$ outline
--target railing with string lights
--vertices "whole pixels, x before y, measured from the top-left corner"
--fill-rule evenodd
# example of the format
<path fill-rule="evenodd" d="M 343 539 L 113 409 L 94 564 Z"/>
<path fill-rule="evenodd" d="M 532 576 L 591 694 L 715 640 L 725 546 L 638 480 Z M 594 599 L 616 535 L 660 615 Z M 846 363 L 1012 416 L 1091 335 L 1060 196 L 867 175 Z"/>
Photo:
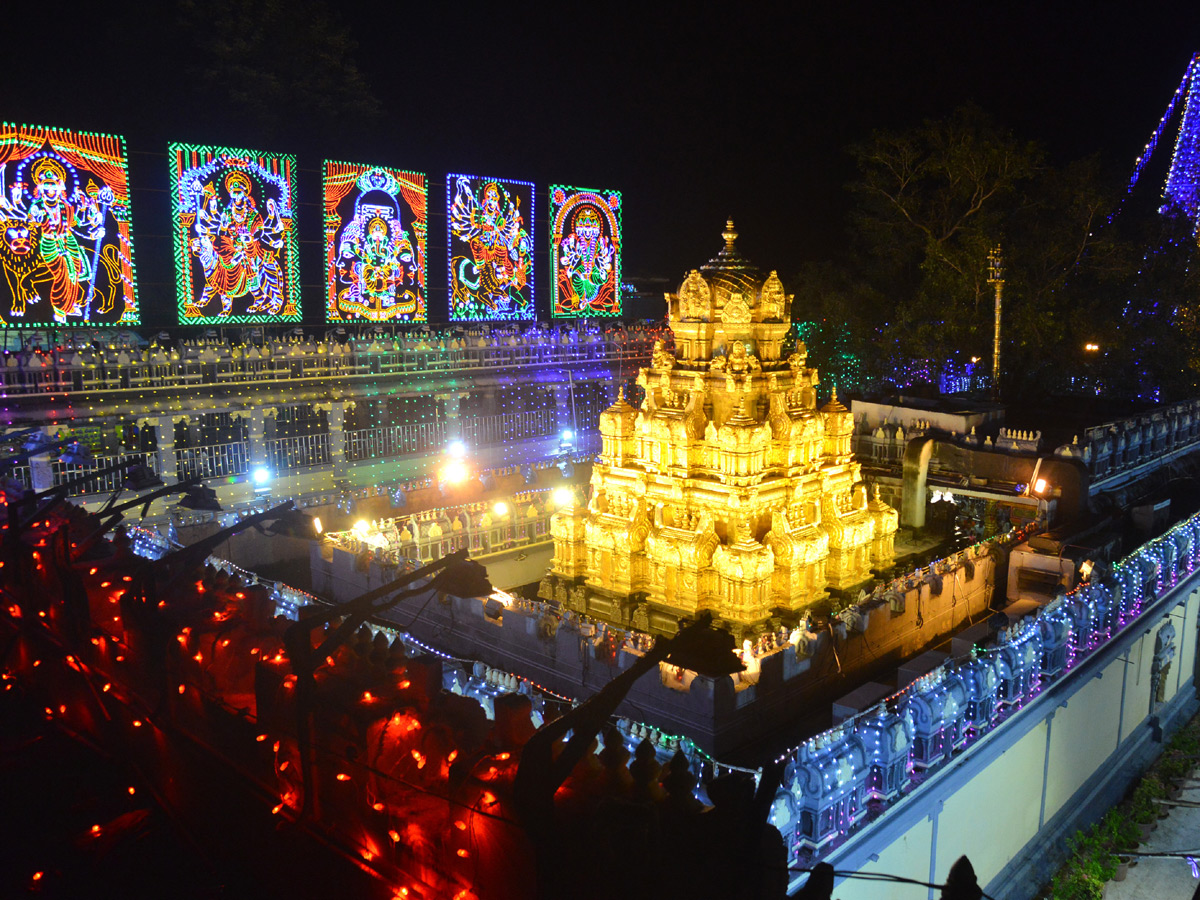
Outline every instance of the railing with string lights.
<path fill-rule="evenodd" d="M 557 424 L 555 410 L 551 409 L 536 410 L 475 417 L 462 421 L 462 437 L 467 443 L 477 446 L 496 444 L 510 440 L 549 435 L 555 433 Z"/>
<path fill-rule="evenodd" d="M 200 384 L 270 382 L 337 377 L 522 368 L 593 361 L 635 365 L 648 359 L 654 335 L 633 330 L 615 330 L 605 334 L 546 333 L 500 336 L 494 345 L 485 338 L 464 338 L 449 334 L 347 341 L 275 340 L 257 344 L 228 343 L 222 340 L 192 340 L 174 348 L 98 347 L 35 349 L 0 354 L 0 395 L 117 391 L 188 387 Z"/>
<path fill-rule="evenodd" d="M 317 434 L 268 439 L 264 441 L 265 456 L 267 464 L 272 470 L 297 469 L 329 464 L 332 460 L 330 449 L 330 436 L 327 432 Z"/>
<path fill-rule="evenodd" d="M 248 441 L 237 441 L 224 443 L 182 448 L 175 448 L 172 452 L 175 459 L 175 469 L 178 479 L 185 480 L 193 477 L 212 478 L 222 478 L 243 475 L 249 471 L 250 448 Z"/>
<path fill-rule="evenodd" d="M 446 444 L 446 423 L 440 420 L 435 422 L 409 424 L 349 430 L 345 432 L 345 452 L 347 460 L 354 461 L 429 452 L 440 448 Z"/>
<path fill-rule="evenodd" d="M 1078 437 L 1070 444 L 1057 448 L 1056 455 L 1080 460 L 1088 469 L 1096 483 L 1143 466 L 1161 464 L 1166 458 L 1194 451 L 1200 446 L 1200 400 L 1187 400 L 1156 408 L 1145 413 L 1103 423 L 1085 430 L 1081 441 Z"/>
<path fill-rule="evenodd" d="M 57 459 L 52 462 L 53 478 L 53 485 L 58 486 L 78 477 L 89 469 L 102 469 L 111 467 L 118 463 L 135 461 L 147 467 L 155 475 L 159 475 L 157 453 L 132 453 L 94 456 L 86 467 L 75 464 L 70 464 Z M 110 493 L 121 488 L 126 477 L 123 471 L 114 471 L 70 490 L 69 494 L 73 496 L 97 493 Z"/>

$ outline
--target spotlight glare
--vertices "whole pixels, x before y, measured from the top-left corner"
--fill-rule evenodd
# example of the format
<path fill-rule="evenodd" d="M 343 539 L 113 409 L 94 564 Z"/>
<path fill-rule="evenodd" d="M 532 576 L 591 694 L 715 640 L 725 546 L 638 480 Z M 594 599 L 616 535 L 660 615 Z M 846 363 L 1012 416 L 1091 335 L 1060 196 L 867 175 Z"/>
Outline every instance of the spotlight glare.
<path fill-rule="evenodd" d="M 441 472 L 442 481 L 448 484 L 455 485 L 463 483 L 470 476 L 467 467 L 462 461 L 456 460 L 452 460 L 444 466 Z"/>

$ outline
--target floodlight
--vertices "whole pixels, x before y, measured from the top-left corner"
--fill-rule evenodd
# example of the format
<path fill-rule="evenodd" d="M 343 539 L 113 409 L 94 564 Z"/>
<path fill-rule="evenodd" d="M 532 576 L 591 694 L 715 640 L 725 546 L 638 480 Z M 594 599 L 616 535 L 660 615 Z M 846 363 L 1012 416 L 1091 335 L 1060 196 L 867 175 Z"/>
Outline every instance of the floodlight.
<path fill-rule="evenodd" d="M 1046 479 L 1038 478 L 1034 485 L 1034 493 L 1039 494 L 1039 495 L 1045 492 L 1047 485 Z"/>
<path fill-rule="evenodd" d="M 493 505 L 492 510 L 493 515 L 500 517 L 507 515 L 509 512 L 509 507 L 504 501 L 498 501 Z"/>
<path fill-rule="evenodd" d="M 85 466 L 94 463 L 94 458 L 89 447 L 78 442 L 73 442 L 64 449 L 59 458 L 59 461 L 68 465 L 74 465 Z"/>
<path fill-rule="evenodd" d="M 164 482 L 144 462 L 131 466 L 127 471 L 124 486 L 132 491 L 139 491 L 162 486 Z"/>
<path fill-rule="evenodd" d="M 283 512 L 269 527 L 270 534 L 283 535 L 308 539 L 314 539 L 321 534 L 320 521 L 314 517 L 295 509 L 291 509 Z"/>
<path fill-rule="evenodd" d="M 215 491 L 202 484 L 197 484 L 189 487 L 178 505 L 189 509 L 207 511 L 222 511 Z"/>
<path fill-rule="evenodd" d="M 26 438 L 23 446 L 23 450 L 32 454 L 35 454 L 47 448 L 56 441 L 46 433 L 38 431 L 31 434 Z"/>
<path fill-rule="evenodd" d="M 561 431 L 561 442 L 568 443 L 573 441 L 574 435 L 573 431 L 569 429 Z"/>
<path fill-rule="evenodd" d="M 574 492 L 571 488 L 565 487 L 559 487 L 554 490 L 551 495 L 551 499 L 554 504 L 559 507 L 568 506 L 572 504 L 574 500 Z"/>
<path fill-rule="evenodd" d="M 465 456 L 467 451 L 465 443 L 461 440 L 454 440 L 448 444 L 447 449 L 448 455 L 454 458 L 461 458 Z"/>
<path fill-rule="evenodd" d="M 267 467 L 256 467 L 252 473 L 252 479 L 255 485 L 259 487 L 264 487 L 270 484 L 272 473 Z"/>

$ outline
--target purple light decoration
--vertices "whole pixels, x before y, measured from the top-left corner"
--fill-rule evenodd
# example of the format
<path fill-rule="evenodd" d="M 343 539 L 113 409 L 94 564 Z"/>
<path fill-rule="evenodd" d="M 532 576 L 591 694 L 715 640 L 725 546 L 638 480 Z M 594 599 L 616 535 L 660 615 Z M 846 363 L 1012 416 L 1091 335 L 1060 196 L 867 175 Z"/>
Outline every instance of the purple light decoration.
<path fill-rule="evenodd" d="M 1164 202 L 1161 212 L 1177 209 L 1184 213 L 1195 223 L 1200 212 L 1200 54 L 1196 54 L 1191 61 L 1180 87 L 1187 84 L 1187 94 L 1184 109 L 1170 169 L 1164 189 Z"/>

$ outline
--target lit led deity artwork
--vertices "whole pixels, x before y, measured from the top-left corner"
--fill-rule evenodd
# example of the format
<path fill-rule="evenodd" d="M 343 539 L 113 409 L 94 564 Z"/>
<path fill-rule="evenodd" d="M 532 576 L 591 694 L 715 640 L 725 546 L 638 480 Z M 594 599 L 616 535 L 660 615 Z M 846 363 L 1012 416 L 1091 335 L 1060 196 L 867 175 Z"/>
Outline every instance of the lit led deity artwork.
<path fill-rule="evenodd" d="M 426 179 L 423 174 L 369 166 L 327 161 L 324 170 L 324 191 L 327 295 L 326 316 L 328 321 L 423 322 L 427 317 L 426 250 L 427 226 L 427 202 Z"/>
<path fill-rule="evenodd" d="M 126 151 L 123 137 L 6 123 L 0 125 L 0 283 L 0 319 L 6 327 L 52 324 L 138 324 Z"/>
<path fill-rule="evenodd" d="M 481 178 L 474 175 L 447 175 L 447 200 L 450 300 L 451 321 L 533 319 L 535 315 L 533 296 L 533 248 L 529 231 L 533 222 L 533 185 L 527 182 Z"/>
<path fill-rule="evenodd" d="M 552 231 L 551 244 L 551 261 L 553 270 L 551 314 L 556 317 L 615 317 L 621 315 L 621 244 L 620 193 L 613 191 L 598 192 L 563 186 L 554 185 L 550 187 Z"/>
<path fill-rule="evenodd" d="M 295 224 L 295 157 L 215 147 L 200 147 L 174 143 L 169 145 L 177 287 L 181 324 L 300 321 Z"/>

